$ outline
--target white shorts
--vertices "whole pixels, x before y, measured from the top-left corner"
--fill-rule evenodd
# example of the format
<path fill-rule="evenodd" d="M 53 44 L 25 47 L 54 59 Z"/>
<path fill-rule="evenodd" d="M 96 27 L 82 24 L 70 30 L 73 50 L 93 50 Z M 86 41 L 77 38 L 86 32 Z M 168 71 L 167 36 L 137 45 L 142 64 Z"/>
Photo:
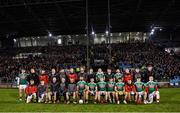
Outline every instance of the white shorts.
<path fill-rule="evenodd" d="M 44 92 L 43 94 L 39 95 L 41 97 L 38 97 L 38 102 L 43 102 L 43 100 L 45 96 Z"/>
<path fill-rule="evenodd" d="M 159 91 L 155 91 L 151 93 L 150 92 L 148 97 L 149 99 L 149 104 L 153 103 L 154 96 L 155 98 L 158 93 L 159 95 Z"/>
<path fill-rule="evenodd" d="M 136 94 L 132 91 L 129 93 L 132 95 Z"/>
<path fill-rule="evenodd" d="M 32 102 L 31 101 L 33 97 L 36 98 L 36 93 L 31 94 L 33 95 L 28 95 L 27 98 L 26 103 Z"/>
<path fill-rule="evenodd" d="M 142 92 L 138 92 L 138 95 L 142 95 L 140 96 L 144 95 L 144 91 L 140 91 Z"/>
<path fill-rule="evenodd" d="M 155 91 L 151 93 L 149 93 L 149 98 L 152 98 L 155 97 L 158 93 L 159 95 L 159 91 Z"/>
<path fill-rule="evenodd" d="M 19 85 L 19 89 L 24 89 L 25 90 L 27 86 L 28 85 Z"/>

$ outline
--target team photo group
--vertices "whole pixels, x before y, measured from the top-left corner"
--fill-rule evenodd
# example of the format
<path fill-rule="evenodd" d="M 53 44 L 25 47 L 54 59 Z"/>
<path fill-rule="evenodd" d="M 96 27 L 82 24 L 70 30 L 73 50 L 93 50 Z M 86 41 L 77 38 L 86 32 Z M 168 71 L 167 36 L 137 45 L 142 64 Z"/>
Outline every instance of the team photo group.
<path fill-rule="evenodd" d="M 21 68 L 19 76 L 17 78 L 17 82 L 19 90 L 19 97 L 18 101 L 29 103 L 63 103 L 67 104 L 71 103 L 78 104 L 85 104 L 92 103 L 96 104 L 101 103 L 127 104 L 144 104 L 159 103 L 160 95 L 158 88 L 158 85 L 151 70 L 152 70 L 152 65 L 147 68 L 146 76 L 142 77 L 141 73 L 139 68 L 133 69 L 123 68 L 125 69 L 117 69 L 107 68 L 105 72 L 100 68 L 97 69 L 97 72 L 94 72 L 92 68 L 87 71 L 86 72 L 84 67 L 76 68 L 62 69 L 57 73 L 55 68 L 48 72 L 47 70 L 43 69 L 37 71 L 33 68 L 29 69 Z"/>

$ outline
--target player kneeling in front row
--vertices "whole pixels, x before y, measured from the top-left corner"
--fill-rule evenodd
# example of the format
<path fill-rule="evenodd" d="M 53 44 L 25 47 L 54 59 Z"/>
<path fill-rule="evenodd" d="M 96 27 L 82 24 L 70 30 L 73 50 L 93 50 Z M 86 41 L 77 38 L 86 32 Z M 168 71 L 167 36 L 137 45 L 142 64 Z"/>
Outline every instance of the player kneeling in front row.
<path fill-rule="evenodd" d="M 145 97 L 146 98 L 144 90 L 145 89 L 144 84 L 145 83 L 141 82 L 141 79 L 142 78 L 138 77 L 136 82 L 134 84 L 136 93 L 135 97 L 135 101 L 137 104 L 142 103 L 142 99 L 144 98 L 144 103 L 146 103 Z"/>
<path fill-rule="evenodd" d="M 94 81 L 94 78 L 90 78 L 90 83 L 87 84 L 86 98 L 86 103 L 88 103 L 89 97 L 90 96 L 94 96 L 94 101 L 93 99 L 94 103 L 95 104 L 96 104 L 97 98 L 97 85 Z"/>
<path fill-rule="evenodd" d="M 130 101 L 134 100 L 135 88 L 132 82 L 132 80 L 128 80 L 126 85 L 125 86 L 125 93 L 124 102 L 123 100 L 124 104 L 127 104 L 127 101 L 132 102 Z"/>
<path fill-rule="evenodd" d="M 33 101 L 34 102 L 36 102 L 36 99 L 37 87 L 38 86 L 34 85 L 34 80 L 30 80 L 30 84 L 26 87 L 25 91 L 26 91 L 27 98 L 26 103 L 29 103 Z"/>
<path fill-rule="evenodd" d="M 57 94 L 59 89 L 59 85 L 57 81 L 56 77 L 53 77 L 51 82 L 50 85 L 50 92 L 48 92 L 48 95 L 49 103 L 52 103 L 52 99 L 54 104 L 55 102 L 56 104 Z"/>
<path fill-rule="evenodd" d="M 104 78 L 100 78 L 100 82 L 97 83 L 98 92 L 97 93 L 98 97 L 97 95 L 99 104 L 100 102 L 103 103 L 104 101 L 101 97 L 103 96 L 104 98 L 105 96 L 105 102 L 107 102 L 107 97 L 106 86 L 106 82 L 104 82 Z"/>
<path fill-rule="evenodd" d="M 116 96 L 117 104 L 120 104 L 120 100 L 123 99 L 124 99 L 123 95 L 124 97 L 125 87 L 124 88 L 125 84 L 122 82 L 122 78 L 118 78 L 118 82 L 115 84 L 115 88 Z M 119 99 L 119 97 L 120 97 L 120 98 Z"/>
<path fill-rule="evenodd" d="M 157 82 L 152 81 L 154 80 L 153 76 L 149 76 L 149 82 L 146 83 L 146 91 L 148 95 L 148 100 L 150 101 L 146 102 L 150 104 L 153 103 L 154 98 L 155 98 L 157 103 L 159 103 L 160 98 L 160 94 L 158 89 L 158 85 Z"/>
<path fill-rule="evenodd" d="M 85 95 L 86 91 L 86 82 L 84 81 L 84 77 L 82 76 L 81 75 L 79 79 L 81 80 L 77 82 L 77 90 L 76 94 L 78 102 L 81 104 L 84 102 L 85 102 L 85 98 L 86 94 Z"/>
<path fill-rule="evenodd" d="M 107 96 L 109 100 L 110 103 L 113 103 L 111 102 L 115 103 L 115 90 L 114 92 L 115 86 L 115 82 L 113 82 L 113 78 L 109 78 L 109 81 L 107 83 Z"/>
<path fill-rule="evenodd" d="M 38 86 L 38 101 L 39 103 L 46 102 L 47 94 L 47 87 L 48 89 L 47 85 L 45 85 L 43 80 L 41 80 L 39 85 Z"/>

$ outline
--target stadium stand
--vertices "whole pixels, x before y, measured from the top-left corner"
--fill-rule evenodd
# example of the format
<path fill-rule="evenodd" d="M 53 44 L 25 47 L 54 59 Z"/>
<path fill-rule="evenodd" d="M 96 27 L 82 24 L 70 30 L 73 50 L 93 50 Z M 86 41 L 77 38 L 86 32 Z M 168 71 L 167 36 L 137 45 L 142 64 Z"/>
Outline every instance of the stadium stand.
<path fill-rule="evenodd" d="M 52 68 L 56 68 L 57 71 L 71 67 L 76 68 L 86 65 L 86 47 L 82 45 L 74 45 L 70 46 L 61 46 L 39 47 L 28 47 L 12 49 L 6 50 L 8 49 L 1 49 L 0 58 L 0 73 L 1 83 L 12 83 L 19 74 L 19 69 L 24 68 L 30 71 L 30 68 L 34 68 L 38 70 L 42 68 L 46 69 L 49 72 Z M 136 68 L 139 68 L 142 76 L 145 80 L 146 72 L 146 68 L 149 64 L 153 66 L 153 72 L 155 77 L 157 81 L 170 81 L 170 86 L 179 85 L 180 79 L 180 75 L 179 71 L 180 65 L 179 59 L 178 59 L 166 52 L 162 49 L 150 43 L 122 43 L 118 44 L 111 44 L 112 50 L 112 64 L 110 65 L 114 70 L 118 68 L 122 69 L 125 68 L 130 68 L 133 73 Z M 108 44 L 97 44 L 91 46 L 90 51 L 91 62 L 91 66 L 95 71 L 99 67 L 103 67 L 104 71 L 108 66 Z M 30 53 L 32 54 L 25 55 L 25 53 Z M 42 53 L 35 55 L 33 53 Z M 24 56 L 19 54 L 24 53 Z M 103 61 L 99 63 L 97 61 Z"/>

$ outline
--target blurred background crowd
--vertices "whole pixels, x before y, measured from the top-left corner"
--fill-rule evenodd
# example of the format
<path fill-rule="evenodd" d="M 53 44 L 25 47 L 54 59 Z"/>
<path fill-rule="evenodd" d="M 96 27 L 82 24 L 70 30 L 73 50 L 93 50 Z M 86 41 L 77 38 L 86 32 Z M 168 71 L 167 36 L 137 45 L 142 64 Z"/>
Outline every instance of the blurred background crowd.
<path fill-rule="evenodd" d="M 150 43 L 123 43 L 119 44 L 96 44 L 90 46 L 90 67 L 96 72 L 98 68 L 102 68 L 104 72 L 109 67 L 111 67 L 113 72 L 118 68 L 122 70 L 128 67 L 131 71 L 131 73 L 135 73 L 135 69 L 139 69 L 142 77 L 147 73 L 147 66 L 151 66 L 155 77 L 157 81 L 169 81 L 170 79 L 174 79 L 174 77 L 180 76 L 180 62 L 179 58 L 168 53 L 161 48 Z M 83 66 L 85 67 L 87 62 L 86 55 L 86 46 L 80 45 L 72 45 L 68 46 L 57 46 L 35 47 L 14 48 L 12 49 L 0 49 L 0 76 L 1 82 L 8 82 L 12 83 L 19 74 L 21 68 L 24 68 L 28 70 L 32 68 L 36 69 L 38 74 L 41 69 L 45 69 L 50 74 L 51 68 L 55 68 L 57 73 L 61 73 L 62 69 L 66 71 L 71 67 L 77 70 Z M 89 69 L 86 68 L 85 72 L 89 73 Z M 28 55 L 22 55 L 22 53 L 28 53 Z M 110 56 L 109 51 L 112 51 Z"/>

